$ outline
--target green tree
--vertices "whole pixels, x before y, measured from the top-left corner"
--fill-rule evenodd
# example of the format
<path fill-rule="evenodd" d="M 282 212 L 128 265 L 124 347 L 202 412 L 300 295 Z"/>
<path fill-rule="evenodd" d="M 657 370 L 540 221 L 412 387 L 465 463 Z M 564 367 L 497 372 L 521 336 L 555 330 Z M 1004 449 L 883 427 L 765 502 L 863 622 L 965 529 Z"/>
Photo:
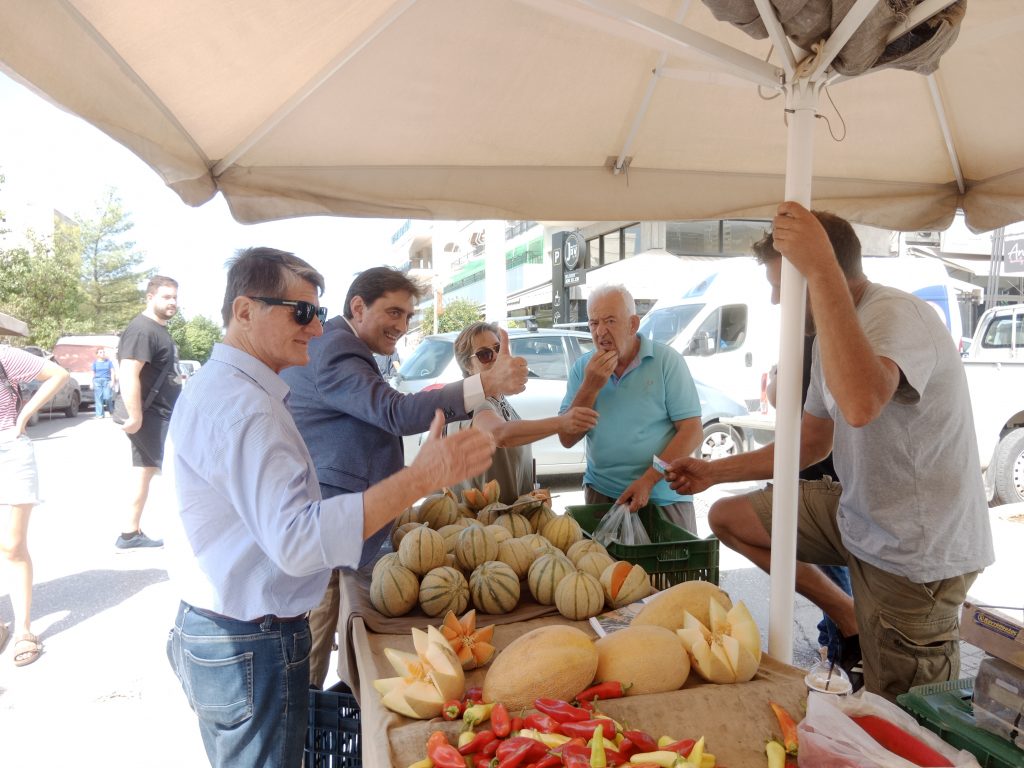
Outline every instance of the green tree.
<path fill-rule="evenodd" d="M 460 331 L 483 318 L 479 307 L 475 302 L 465 299 L 458 299 L 444 305 L 441 313 L 438 317 L 438 333 Z M 434 317 L 434 306 L 423 309 L 421 327 L 424 334 L 433 333 Z"/>
<path fill-rule="evenodd" d="M 179 313 L 168 322 L 168 329 L 178 348 L 179 359 L 188 360 L 196 360 L 202 363 L 206 363 L 212 352 L 214 344 L 222 340 L 223 334 L 219 324 L 202 315 L 186 320 L 184 316 Z"/>

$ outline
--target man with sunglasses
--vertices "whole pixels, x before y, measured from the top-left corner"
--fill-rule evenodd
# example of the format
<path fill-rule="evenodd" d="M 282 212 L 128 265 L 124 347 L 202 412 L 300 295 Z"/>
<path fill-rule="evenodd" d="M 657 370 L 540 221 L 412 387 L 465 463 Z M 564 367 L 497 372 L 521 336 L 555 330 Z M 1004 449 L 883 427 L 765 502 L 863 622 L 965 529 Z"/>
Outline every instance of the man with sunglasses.
<path fill-rule="evenodd" d="M 285 370 L 281 375 L 292 390 L 288 405 L 315 462 L 321 491 L 325 499 L 344 493 L 359 493 L 402 468 L 405 462 L 402 438 L 428 430 L 435 410 L 442 410 L 447 421 L 465 419 L 488 398 L 524 391 L 528 374 L 525 358 L 509 356 L 507 342 L 490 371 L 433 390 L 410 394 L 399 393 L 385 381 L 373 355 L 391 355 L 408 327 L 423 289 L 405 274 L 389 267 L 375 267 L 358 274 L 347 292 L 343 313 L 326 322 L 323 336 L 309 343 L 310 364 Z M 325 681 L 340 614 L 340 590 L 335 572 L 320 606 L 311 615 L 314 643 L 310 683 L 321 687 Z M 361 563 L 370 562 L 391 533 L 388 525 L 364 544 Z"/>
<path fill-rule="evenodd" d="M 442 438 L 443 414 L 436 413 L 430 425 L 431 438 L 411 466 L 358 492 L 325 499 L 320 494 L 314 462 L 287 408 L 288 387 L 278 374 L 287 367 L 307 364 L 310 342 L 323 334 L 318 297 L 324 286 L 322 275 L 294 255 L 265 247 L 242 251 L 231 263 L 222 311 L 226 327 L 225 338 L 182 394 L 172 416 L 167 464 L 176 492 L 181 527 L 168 531 L 172 576 L 182 600 L 167 642 L 168 658 L 197 717 L 208 757 L 215 768 L 297 768 L 301 765 L 308 715 L 310 632 L 307 613 L 320 601 L 333 568 L 356 568 L 362 556 L 364 544 L 413 502 L 439 485 L 453 483 L 487 469 L 494 450 L 493 439 L 478 430 Z"/>

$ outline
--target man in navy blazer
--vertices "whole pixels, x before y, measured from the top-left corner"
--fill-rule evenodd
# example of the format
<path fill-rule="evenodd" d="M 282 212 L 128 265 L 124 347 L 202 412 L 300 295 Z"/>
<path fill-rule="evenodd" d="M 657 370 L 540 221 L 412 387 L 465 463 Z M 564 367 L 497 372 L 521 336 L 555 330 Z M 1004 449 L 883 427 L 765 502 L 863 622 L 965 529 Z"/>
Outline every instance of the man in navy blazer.
<path fill-rule="evenodd" d="M 503 349 L 494 366 L 483 374 L 449 383 L 440 389 L 404 395 L 390 386 L 381 374 L 373 354 L 392 355 L 400 338 L 405 334 L 423 289 L 406 275 L 390 267 L 375 267 L 358 274 L 346 296 L 343 314 L 326 322 L 323 336 L 310 340 L 308 365 L 286 369 L 280 374 L 292 391 L 287 402 L 315 464 L 323 498 L 362 491 L 404 467 L 403 436 L 427 431 L 436 409 L 441 409 L 448 421 L 465 419 L 489 396 L 514 394 L 524 390 L 528 373 L 525 359 L 508 355 L 507 337 L 503 335 Z M 338 573 L 334 573 L 321 605 L 309 616 L 314 641 L 310 669 L 311 684 L 323 687 L 340 612 Z M 362 565 L 372 560 L 390 534 L 391 526 L 386 526 L 364 543 Z"/>

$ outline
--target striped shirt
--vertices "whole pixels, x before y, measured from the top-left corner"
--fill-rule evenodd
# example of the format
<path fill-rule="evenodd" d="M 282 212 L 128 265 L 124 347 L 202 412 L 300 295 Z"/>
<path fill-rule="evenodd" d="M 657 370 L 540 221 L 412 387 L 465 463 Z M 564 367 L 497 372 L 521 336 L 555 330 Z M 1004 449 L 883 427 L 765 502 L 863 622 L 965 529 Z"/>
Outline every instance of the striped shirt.
<path fill-rule="evenodd" d="M 17 415 L 16 405 L 17 398 L 12 386 L 34 380 L 39 374 L 45 364 L 45 360 L 22 350 L 5 345 L 0 347 L 0 360 L 7 375 L 10 385 L 0 384 L 0 430 L 12 428 L 15 424 Z"/>

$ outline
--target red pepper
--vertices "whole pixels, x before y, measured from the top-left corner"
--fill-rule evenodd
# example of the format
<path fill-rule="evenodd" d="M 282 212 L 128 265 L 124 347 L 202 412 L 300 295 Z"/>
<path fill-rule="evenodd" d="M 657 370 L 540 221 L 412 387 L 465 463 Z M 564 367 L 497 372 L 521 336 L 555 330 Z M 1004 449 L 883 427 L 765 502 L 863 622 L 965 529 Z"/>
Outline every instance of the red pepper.
<path fill-rule="evenodd" d="M 562 755 L 566 749 L 572 750 L 573 748 L 580 747 L 587 748 L 587 740 L 581 737 L 574 737 L 567 742 L 552 749 L 551 753 Z"/>
<path fill-rule="evenodd" d="M 467 701 L 471 701 L 477 703 L 482 703 L 483 699 L 482 692 L 482 687 L 474 686 L 466 690 L 464 698 Z"/>
<path fill-rule="evenodd" d="M 595 710 L 595 702 L 587 700 L 577 701 L 577 706 L 582 709 L 589 713 L 593 713 Z"/>
<path fill-rule="evenodd" d="M 559 725 L 557 732 L 572 737 L 593 737 L 594 733 L 596 727 L 600 726 L 604 737 L 610 740 L 614 739 L 615 735 L 615 728 L 614 724 L 611 720 L 603 719 L 596 719 L 577 722 L 564 722 Z"/>
<path fill-rule="evenodd" d="M 561 756 L 557 754 L 549 754 L 534 764 L 534 768 L 553 768 L 562 764 Z"/>
<path fill-rule="evenodd" d="M 851 717 L 854 721 L 882 746 L 908 761 L 920 766 L 953 766 L 948 760 L 925 743 L 893 723 L 874 715 Z"/>
<path fill-rule="evenodd" d="M 523 727 L 536 730 L 542 733 L 556 733 L 559 725 L 559 723 L 551 717 L 542 713 L 532 713 L 523 720 Z"/>
<path fill-rule="evenodd" d="M 491 764 L 493 759 L 491 755 L 478 754 L 473 757 L 473 768 L 491 768 Z"/>
<path fill-rule="evenodd" d="M 640 751 L 630 738 L 624 736 L 618 747 L 619 754 L 623 756 L 626 761 L 634 754 L 638 753 Z"/>
<path fill-rule="evenodd" d="M 782 734 L 782 740 L 785 750 L 788 755 L 795 756 L 798 754 L 798 734 L 797 727 L 793 719 L 789 714 L 782 706 L 772 700 L 769 703 L 779 723 Z"/>
<path fill-rule="evenodd" d="M 694 739 L 682 739 L 659 748 L 659 749 L 669 751 L 675 752 L 683 757 L 688 757 L 692 751 L 696 743 Z"/>
<path fill-rule="evenodd" d="M 621 682 L 615 681 L 607 681 L 589 687 L 575 696 L 577 702 L 587 701 L 591 701 L 595 699 L 603 699 L 601 700 L 624 697 L 626 691 L 631 685 L 627 685 L 623 686 Z"/>
<path fill-rule="evenodd" d="M 505 705 L 499 702 L 495 704 L 491 711 L 490 718 L 491 726 L 496 736 L 502 738 L 509 736 L 511 729 L 511 723 L 510 716 Z"/>
<path fill-rule="evenodd" d="M 560 723 L 575 721 L 578 722 L 590 719 L 590 713 L 584 710 L 574 706 L 565 701 L 549 698 L 539 698 L 534 700 L 534 708 L 550 716 Z"/>
<path fill-rule="evenodd" d="M 627 730 L 623 732 L 624 737 L 629 739 L 636 747 L 637 753 L 645 753 L 658 751 L 659 749 L 657 742 L 654 738 L 645 732 L 640 730 Z"/>
<path fill-rule="evenodd" d="M 574 744 L 566 744 L 562 751 L 562 755 L 563 765 L 567 768 L 590 768 L 591 748 Z"/>
<path fill-rule="evenodd" d="M 512 734 L 516 733 L 524 728 L 524 718 L 517 716 L 512 718 L 511 719 L 510 730 Z"/>
<path fill-rule="evenodd" d="M 495 755 L 498 760 L 498 768 L 515 768 L 528 761 L 542 757 L 548 752 L 547 746 L 536 740 L 524 737 L 513 737 L 500 742 Z"/>
<path fill-rule="evenodd" d="M 453 721 L 460 718 L 464 709 L 463 703 L 456 699 L 453 699 L 445 702 L 442 712 L 443 719 L 447 721 Z"/>
<path fill-rule="evenodd" d="M 628 764 L 628 757 L 625 756 L 619 751 L 605 747 L 605 757 L 608 768 L 616 768 Z"/>
<path fill-rule="evenodd" d="M 455 747 L 448 743 L 446 735 L 440 731 L 434 731 L 428 739 L 427 744 L 427 754 L 435 768 L 465 768 L 465 761 L 463 757 Z"/>
<path fill-rule="evenodd" d="M 495 756 L 497 749 L 503 742 L 502 740 L 494 739 L 486 744 L 480 751 L 480 754 L 490 757 Z"/>
<path fill-rule="evenodd" d="M 458 749 L 459 753 L 463 755 L 470 755 L 481 751 L 487 744 L 496 740 L 498 736 L 491 730 L 481 730 L 473 738 L 473 739 Z"/>

